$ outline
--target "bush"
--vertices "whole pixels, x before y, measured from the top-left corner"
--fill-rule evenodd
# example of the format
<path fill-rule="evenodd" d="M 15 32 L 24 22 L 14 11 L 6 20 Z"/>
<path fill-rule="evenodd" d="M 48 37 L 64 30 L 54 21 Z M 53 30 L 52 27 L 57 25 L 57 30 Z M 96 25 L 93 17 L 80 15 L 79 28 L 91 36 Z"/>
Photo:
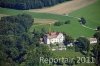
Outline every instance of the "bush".
<path fill-rule="evenodd" d="M 99 27 L 98 25 L 97 30 L 100 31 L 100 26 Z"/>
<path fill-rule="evenodd" d="M 64 24 L 70 24 L 70 20 L 66 21 L 65 22 Z"/>
<path fill-rule="evenodd" d="M 56 22 L 55 21 L 54 26 L 59 26 L 63 25 L 63 22 Z"/>

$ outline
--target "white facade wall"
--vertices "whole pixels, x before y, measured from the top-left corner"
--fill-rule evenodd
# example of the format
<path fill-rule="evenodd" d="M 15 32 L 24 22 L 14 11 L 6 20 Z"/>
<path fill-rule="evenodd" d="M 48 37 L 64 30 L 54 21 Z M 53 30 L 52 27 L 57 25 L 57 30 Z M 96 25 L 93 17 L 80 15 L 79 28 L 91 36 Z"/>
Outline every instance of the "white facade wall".
<path fill-rule="evenodd" d="M 96 41 L 90 41 L 90 44 L 94 44 L 98 42 Z"/>
<path fill-rule="evenodd" d="M 58 43 L 62 43 L 64 40 L 64 35 L 61 33 L 59 33 L 58 37 L 57 35 Z"/>
<path fill-rule="evenodd" d="M 47 44 L 50 44 L 50 41 L 47 37 Z"/>
<path fill-rule="evenodd" d="M 62 33 L 58 33 L 60 34 L 55 38 L 49 39 L 47 37 L 47 44 L 51 44 L 58 43 L 62 43 L 64 40 L 64 35 Z"/>

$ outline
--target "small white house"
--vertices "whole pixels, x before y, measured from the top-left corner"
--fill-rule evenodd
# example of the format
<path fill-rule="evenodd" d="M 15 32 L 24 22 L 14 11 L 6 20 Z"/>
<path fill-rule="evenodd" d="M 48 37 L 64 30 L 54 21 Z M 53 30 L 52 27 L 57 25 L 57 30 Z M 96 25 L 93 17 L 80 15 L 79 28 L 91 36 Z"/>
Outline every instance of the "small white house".
<path fill-rule="evenodd" d="M 89 41 L 90 39 L 90 44 L 94 44 L 97 43 L 97 39 L 95 38 L 90 38 Z"/>
<path fill-rule="evenodd" d="M 64 35 L 62 33 L 56 32 L 50 32 L 52 33 L 48 33 L 44 36 L 43 40 L 44 38 L 44 43 L 49 44 L 59 43 L 63 43 L 64 39 Z"/>

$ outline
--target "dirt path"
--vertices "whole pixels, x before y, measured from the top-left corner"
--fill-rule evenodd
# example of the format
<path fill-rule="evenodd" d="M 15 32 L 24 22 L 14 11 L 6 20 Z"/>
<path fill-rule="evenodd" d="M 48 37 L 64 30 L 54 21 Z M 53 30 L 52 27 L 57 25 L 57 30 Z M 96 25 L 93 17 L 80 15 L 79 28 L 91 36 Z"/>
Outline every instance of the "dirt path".
<path fill-rule="evenodd" d="M 92 30 L 98 30 L 96 29 L 92 28 L 85 25 L 81 25 L 82 27 Z M 71 17 L 76 19 L 78 20 L 82 19 L 81 18 L 68 15 L 67 13 L 65 16 Z"/>
<path fill-rule="evenodd" d="M 52 7 L 45 8 L 41 9 L 32 9 L 28 11 L 33 12 L 47 13 L 60 14 L 60 15 L 64 14 L 68 13 L 67 14 L 71 12 L 86 6 L 95 2 L 97 0 L 72 0 L 74 1 L 65 2 L 61 4 L 56 5 Z"/>
<path fill-rule="evenodd" d="M 97 30 L 90 27 L 83 25 L 82 24 L 83 27 L 88 29 L 96 31 Z"/>

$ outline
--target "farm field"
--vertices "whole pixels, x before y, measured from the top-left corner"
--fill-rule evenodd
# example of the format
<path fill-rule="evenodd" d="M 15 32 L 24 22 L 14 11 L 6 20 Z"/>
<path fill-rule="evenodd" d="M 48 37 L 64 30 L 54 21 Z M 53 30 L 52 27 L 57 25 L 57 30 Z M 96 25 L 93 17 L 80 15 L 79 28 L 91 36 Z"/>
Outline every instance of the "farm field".
<path fill-rule="evenodd" d="M 79 9 L 84 7 L 95 2 L 97 0 L 74 0 L 66 2 L 65 2 L 61 4 L 56 5 L 52 7 L 50 7 L 39 9 L 31 9 L 26 11 L 34 12 L 43 13 L 47 13 L 58 14 L 62 15 L 67 13 L 67 14 Z"/>
<path fill-rule="evenodd" d="M 96 3 L 95 1 L 95 3 L 80 9 L 69 14 L 69 16 L 54 14 L 46 13 L 40 13 L 32 12 L 21 10 L 17 10 L 4 8 L 0 8 L 0 14 L 9 15 L 15 15 L 25 13 L 29 14 L 34 18 L 38 18 L 39 20 L 44 19 L 56 20 L 61 22 L 69 20 L 72 22 L 70 24 L 66 24 L 59 26 L 54 26 L 52 23 L 51 27 L 49 25 L 49 24 L 40 25 L 36 25 L 34 24 L 29 30 L 31 33 L 34 29 L 39 30 L 42 28 L 46 28 L 47 32 L 49 28 L 51 28 L 51 31 L 53 31 L 64 32 L 73 37 L 76 38 L 80 36 L 92 37 L 92 36 L 95 32 L 95 31 L 84 27 L 80 25 L 80 22 L 79 24 L 78 19 L 72 18 L 75 17 L 84 17 L 87 21 L 86 26 L 90 27 L 94 29 L 96 29 L 96 27 L 100 25 L 100 24 L 99 20 L 100 22 L 99 16 L 100 18 L 100 13 L 99 13 L 100 11 L 99 6 L 100 8 L 100 3 L 99 5 L 100 1 L 98 0 L 97 1 Z M 68 17 L 70 16 L 74 16 L 72 17 Z"/>
<path fill-rule="evenodd" d="M 99 14 L 100 11 L 99 6 L 100 8 L 100 3 L 99 5 L 100 1 L 99 0 L 93 4 L 90 5 L 86 7 L 80 9 L 69 14 L 69 16 L 78 17 L 84 17 L 87 21 L 86 26 L 90 27 L 91 28 L 96 29 L 96 27 L 100 25 L 100 21 L 99 23 L 100 19 L 99 16 L 100 18 L 100 12 Z M 76 38 L 77 37 L 81 36 L 92 37 L 92 36 L 95 32 L 95 31 L 82 27 L 78 22 L 78 20 L 74 18 L 69 18 L 70 21 L 71 19 L 71 24 L 66 24 L 59 27 L 52 25 L 51 29 L 53 30 L 51 31 L 58 31 L 65 32 L 70 35 Z M 34 28 L 35 27 L 38 31 L 40 28 L 44 28 L 47 27 L 48 28 L 50 27 L 47 25 L 45 25 L 45 27 L 43 26 L 42 25 L 40 26 L 35 26 L 31 28 Z M 32 29 L 29 30 L 31 31 Z"/>

